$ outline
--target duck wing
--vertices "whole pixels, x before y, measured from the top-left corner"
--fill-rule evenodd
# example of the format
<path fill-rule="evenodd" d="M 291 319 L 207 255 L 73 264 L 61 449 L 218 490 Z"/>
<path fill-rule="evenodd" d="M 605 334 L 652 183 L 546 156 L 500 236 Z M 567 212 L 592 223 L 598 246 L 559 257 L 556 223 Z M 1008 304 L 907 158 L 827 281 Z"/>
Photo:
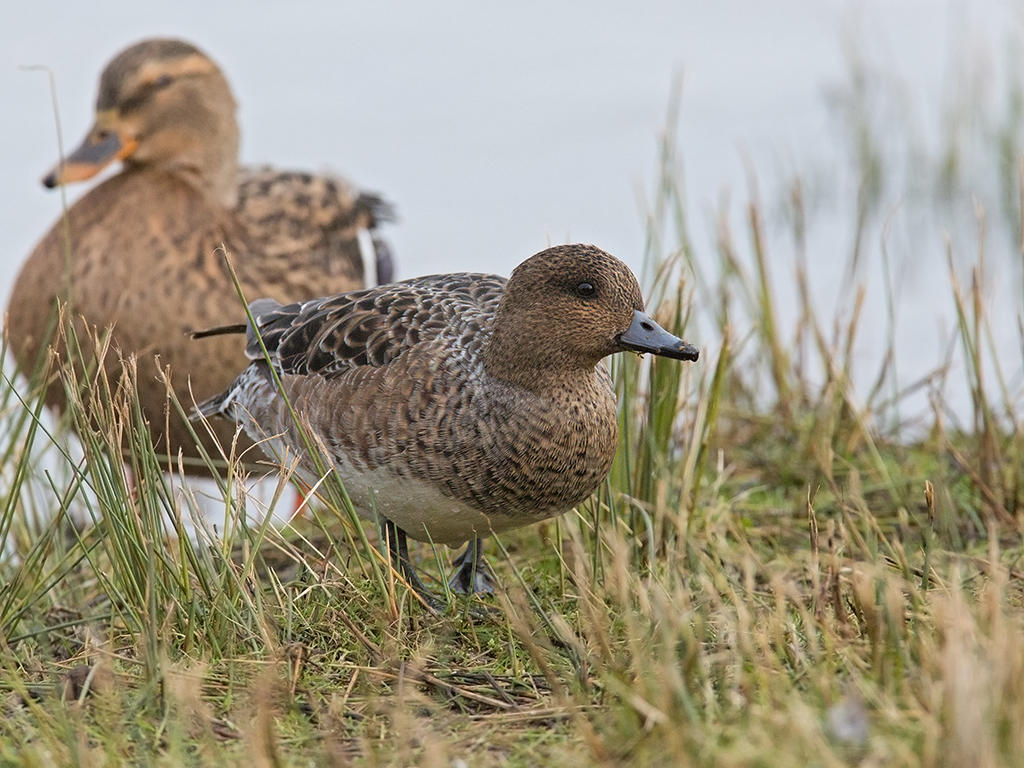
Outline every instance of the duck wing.
<path fill-rule="evenodd" d="M 393 207 L 380 195 L 359 191 L 341 177 L 261 167 L 240 169 L 235 214 L 244 226 L 254 247 L 250 250 L 290 271 L 315 269 L 319 274 L 350 279 L 353 288 L 363 285 L 368 276 L 378 283 L 390 282 L 393 277 L 393 262 L 390 249 L 378 232 L 379 225 L 396 220 Z"/>
<path fill-rule="evenodd" d="M 248 326 L 246 353 L 251 360 L 262 360 L 264 347 L 281 373 L 333 377 L 362 366 L 380 367 L 388 364 L 417 346 L 443 340 L 452 346 L 453 354 L 462 351 L 472 353 L 482 344 L 504 290 L 506 279 L 495 275 L 471 273 L 456 273 L 423 277 L 383 286 L 284 306 L 271 299 L 260 299 L 249 305 L 260 333 Z"/>

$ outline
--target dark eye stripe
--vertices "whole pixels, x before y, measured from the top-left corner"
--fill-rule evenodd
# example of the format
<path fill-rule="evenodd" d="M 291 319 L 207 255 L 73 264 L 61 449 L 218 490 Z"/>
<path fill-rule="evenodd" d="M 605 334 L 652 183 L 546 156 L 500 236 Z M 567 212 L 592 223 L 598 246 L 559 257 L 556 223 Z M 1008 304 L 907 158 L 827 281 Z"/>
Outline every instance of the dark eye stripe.
<path fill-rule="evenodd" d="M 144 85 L 135 93 L 119 102 L 121 111 L 130 111 L 139 107 L 154 93 L 167 87 L 173 83 L 175 78 L 169 74 L 165 74 L 160 76 L 151 82 Z"/>

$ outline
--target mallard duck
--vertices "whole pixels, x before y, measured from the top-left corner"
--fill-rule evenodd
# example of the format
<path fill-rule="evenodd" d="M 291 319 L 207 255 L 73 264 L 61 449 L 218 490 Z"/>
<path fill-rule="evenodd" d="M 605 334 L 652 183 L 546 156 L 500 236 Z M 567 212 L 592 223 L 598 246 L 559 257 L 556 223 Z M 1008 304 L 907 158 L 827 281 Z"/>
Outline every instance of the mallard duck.
<path fill-rule="evenodd" d="M 430 276 L 288 305 L 262 298 L 249 305 L 257 326 L 239 323 L 195 334 L 200 337 L 247 333 L 245 351 L 251 363 L 224 392 L 200 404 L 196 417 L 223 416 L 235 422 L 277 458 L 299 456 L 300 472 L 310 484 L 319 479 L 306 445 L 321 445 L 359 513 L 380 518 L 393 563 L 419 593 L 430 596 L 408 561 L 407 537 L 453 546 L 469 542 L 448 585 L 456 592 L 490 591 L 488 571 L 481 560 L 482 538 L 564 513 L 588 497 L 609 473 L 617 444 L 616 404 L 604 357 L 627 349 L 696 362 L 699 350 L 661 328 L 644 310 L 644 301 L 635 277 L 624 263 L 592 245 L 565 245 L 542 251 L 519 265 L 508 280 L 495 275 L 462 273 Z M 305 442 L 292 416 L 291 407 L 312 441 Z M 282 398 L 269 365 L 273 366 L 288 400 Z"/>
<path fill-rule="evenodd" d="M 87 179 L 118 159 L 122 170 L 94 188 L 69 209 L 67 226 L 60 219 L 30 254 L 14 284 L 7 315 L 7 334 L 20 368 L 31 372 L 43 353 L 42 343 L 57 299 L 70 300 L 71 313 L 91 329 L 112 329 L 112 339 L 120 354 L 137 356 L 140 401 L 160 450 L 193 458 L 198 450 L 185 424 L 174 412 L 167 418 L 167 389 L 158 379 L 158 368 L 170 366 L 172 387 L 184 404 L 224 389 L 246 360 L 241 350 L 227 339 L 197 346 L 186 332 L 231 320 L 241 308 L 221 251 L 229 252 L 246 295 L 298 300 L 333 291 L 347 291 L 365 286 L 363 251 L 374 250 L 370 265 L 378 280 L 391 280 L 391 262 L 386 245 L 373 234 L 379 222 L 390 219 L 390 208 L 379 196 L 359 192 L 338 177 L 239 167 L 236 104 L 226 78 L 212 59 L 189 43 L 170 39 L 150 39 L 125 49 L 106 66 L 100 79 L 94 124 L 82 144 L 43 178 L 47 188 Z M 48 402 L 61 405 L 65 393 L 58 382 L 48 387 Z M 104 361 L 110 375 L 119 376 L 118 354 L 108 354 Z M 222 423 L 218 431 L 221 441 L 230 441 L 234 430 Z"/>

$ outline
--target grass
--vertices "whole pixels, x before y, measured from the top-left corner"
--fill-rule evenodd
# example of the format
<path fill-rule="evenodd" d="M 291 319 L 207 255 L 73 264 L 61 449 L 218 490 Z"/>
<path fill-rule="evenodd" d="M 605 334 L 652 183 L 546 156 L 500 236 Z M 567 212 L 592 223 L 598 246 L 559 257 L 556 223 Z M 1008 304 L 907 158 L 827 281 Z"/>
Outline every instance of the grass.
<path fill-rule="evenodd" d="M 247 499 L 245 468 L 229 455 L 217 528 L 204 520 L 195 497 L 165 473 L 137 406 L 131 360 L 119 381 L 105 380 L 102 365 L 60 371 L 71 404 L 64 418 L 83 438 L 73 453 L 60 427 L 47 427 L 37 389 L 0 385 L 0 527 L 5 553 L 0 566 L 0 765 L 454 765 L 993 766 L 1024 764 L 1024 629 L 1022 361 L 996 355 L 990 317 L 983 293 L 986 254 L 980 248 L 968 283 L 949 264 L 949 300 L 957 318 L 953 336 L 970 396 L 966 417 L 955 421 L 942 393 L 954 370 L 942 359 L 927 382 L 932 414 L 909 421 L 891 418 L 914 391 L 897 386 L 893 337 L 866 398 L 854 394 L 863 292 L 845 309 L 822 319 L 802 259 L 788 275 L 770 252 L 763 207 L 753 195 L 740 227 L 721 221 L 715 258 L 698 258 L 690 237 L 675 146 L 666 139 L 650 218 L 646 281 L 658 321 L 690 338 L 712 339 L 697 366 L 620 355 L 612 364 L 620 401 L 621 448 L 608 483 L 574 514 L 505 536 L 490 551 L 503 589 L 484 617 L 459 600 L 441 617 L 428 613 L 381 561 L 368 526 L 354 526 L 342 497 L 332 493 L 305 518 L 279 530 Z M 781 323 L 776 284 L 792 279 L 799 305 L 793 329 Z M 797 183 L 789 197 L 798 255 L 807 214 Z M 101 341 L 77 340 L 94 358 L 114 354 Z M 872 250 L 859 223 L 854 250 L 864 260 Z M 418 547 L 421 566 L 437 571 L 430 548 Z"/>

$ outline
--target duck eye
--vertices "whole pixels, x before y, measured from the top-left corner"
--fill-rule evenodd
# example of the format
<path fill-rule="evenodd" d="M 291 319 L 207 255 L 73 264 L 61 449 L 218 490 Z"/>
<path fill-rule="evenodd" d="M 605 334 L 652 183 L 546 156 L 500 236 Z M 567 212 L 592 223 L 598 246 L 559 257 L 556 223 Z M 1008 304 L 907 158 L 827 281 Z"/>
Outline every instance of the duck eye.
<path fill-rule="evenodd" d="M 158 77 L 152 82 L 151 87 L 156 90 L 169 86 L 173 80 L 172 76 L 168 74 L 163 74 Z"/>
<path fill-rule="evenodd" d="M 593 284 L 589 282 L 582 282 L 576 286 L 576 291 L 579 296 L 583 298 L 588 298 L 594 295 L 596 290 Z"/>

